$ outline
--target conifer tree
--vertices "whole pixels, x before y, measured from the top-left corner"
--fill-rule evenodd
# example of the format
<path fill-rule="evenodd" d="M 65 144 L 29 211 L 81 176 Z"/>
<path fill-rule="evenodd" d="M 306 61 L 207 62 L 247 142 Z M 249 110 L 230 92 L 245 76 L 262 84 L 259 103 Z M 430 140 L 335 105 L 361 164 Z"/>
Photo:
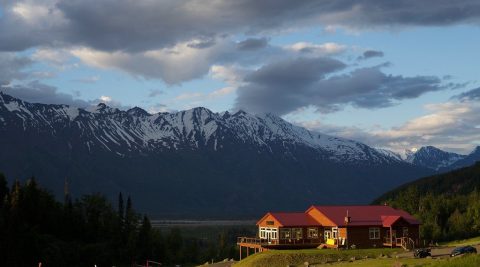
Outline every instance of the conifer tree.
<path fill-rule="evenodd" d="M 125 210 L 124 206 L 124 202 L 122 193 L 120 191 L 118 198 L 118 216 L 121 222 L 123 223 Z"/>

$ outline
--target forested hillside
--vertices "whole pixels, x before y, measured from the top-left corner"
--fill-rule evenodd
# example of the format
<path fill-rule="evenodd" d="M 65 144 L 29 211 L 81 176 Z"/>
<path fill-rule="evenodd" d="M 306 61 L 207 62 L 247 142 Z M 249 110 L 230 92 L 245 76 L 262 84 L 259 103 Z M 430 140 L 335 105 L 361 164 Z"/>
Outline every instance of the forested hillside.
<path fill-rule="evenodd" d="M 431 241 L 437 241 L 457 239 L 480 235 L 480 163 L 476 163 L 475 165 L 438 175 L 431 176 L 409 183 L 387 193 L 377 199 L 374 203 L 386 203 L 394 207 L 403 209 L 411 213 L 422 221 L 421 234 L 422 238 Z"/>
<path fill-rule="evenodd" d="M 220 260 L 237 254 L 232 243 L 227 241 L 228 233 L 219 236 L 219 240 L 201 240 L 193 238 L 183 238 L 180 230 L 173 228 L 163 233 L 157 229 L 152 228 L 148 217 L 139 215 L 134 211 L 130 197 L 124 201 L 120 193 L 116 209 L 103 196 L 98 194 L 84 196 L 74 201 L 67 195 L 64 203 L 58 202 L 50 193 L 39 187 L 34 178 L 29 179 L 23 184 L 16 182 L 9 188 L 4 175 L 0 174 L 0 266 L 38 266 L 39 261 L 45 266 L 116 266 L 131 266 L 133 262 L 144 263 L 148 259 L 168 265 L 182 264 L 188 266 L 211 260 Z"/>

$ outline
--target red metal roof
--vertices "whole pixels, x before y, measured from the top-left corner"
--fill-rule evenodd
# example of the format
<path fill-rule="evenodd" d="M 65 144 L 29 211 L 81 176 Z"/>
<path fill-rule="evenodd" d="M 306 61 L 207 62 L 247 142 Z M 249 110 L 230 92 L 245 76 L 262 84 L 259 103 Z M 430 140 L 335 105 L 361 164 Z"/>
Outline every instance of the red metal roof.
<path fill-rule="evenodd" d="M 347 215 L 347 210 L 350 218 L 349 226 L 389 226 L 396 222 L 400 217 L 410 224 L 417 225 L 421 223 L 408 213 L 402 210 L 398 210 L 388 206 L 368 206 L 313 206 L 308 210 L 315 208 L 323 214 L 334 223 L 338 226 L 345 226 L 345 218 Z"/>
<path fill-rule="evenodd" d="M 381 216 L 382 220 L 382 225 L 385 227 L 389 227 L 393 225 L 396 222 L 402 218 L 403 217 L 399 216 L 395 215 L 397 216 Z"/>
<path fill-rule="evenodd" d="M 294 212 L 296 213 L 290 212 L 272 212 L 268 214 L 270 214 L 284 226 L 317 226 L 320 224 L 309 215 L 305 213 L 301 212 L 302 213 Z"/>

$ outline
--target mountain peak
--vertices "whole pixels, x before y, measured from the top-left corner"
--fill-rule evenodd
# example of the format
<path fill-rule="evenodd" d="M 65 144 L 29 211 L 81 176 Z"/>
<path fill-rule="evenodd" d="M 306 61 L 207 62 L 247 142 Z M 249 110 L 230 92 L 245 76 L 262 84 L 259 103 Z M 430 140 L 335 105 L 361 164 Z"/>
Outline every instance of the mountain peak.
<path fill-rule="evenodd" d="M 437 170 L 444 168 L 465 157 L 464 155 L 461 155 L 451 152 L 444 151 L 436 147 L 432 146 L 424 146 L 417 150 L 410 150 L 410 153 L 407 153 L 406 161 L 416 165 L 418 165 L 432 169 Z"/>
<path fill-rule="evenodd" d="M 146 111 L 143 109 L 139 107 L 134 107 L 128 110 L 127 109 L 127 113 L 130 115 L 137 116 L 148 116 L 152 115 L 150 114 Z"/>
<path fill-rule="evenodd" d="M 105 103 L 101 102 L 102 103 L 98 103 L 96 107 L 90 112 L 94 113 L 109 114 L 113 114 L 118 112 L 120 111 L 116 108 L 113 108 L 109 106 Z"/>

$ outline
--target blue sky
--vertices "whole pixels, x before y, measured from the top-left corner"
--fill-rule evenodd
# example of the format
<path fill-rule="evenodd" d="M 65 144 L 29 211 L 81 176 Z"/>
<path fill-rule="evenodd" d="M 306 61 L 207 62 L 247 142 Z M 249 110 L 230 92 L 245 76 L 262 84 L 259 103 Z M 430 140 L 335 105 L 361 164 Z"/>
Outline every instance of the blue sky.
<path fill-rule="evenodd" d="M 426 145 L 434 145 L 446 150 L 467 154 L 480 142 L 478 113 L 479 109 L 478 82 L 480 34 L 480 4 L 468 1 L 398 1 L 396 5 L 372 0 L 359 3 L 355 1 L 260 1 L 179 1 L 141 2 L 104 0 L 100 1 L 24 0 L 0 2 L 0 85 L 5 92 L 32 102 L 73 104 L 85 107 L 103 102 L 123 109 L 138 106 L 152 113 L 180 110 L 203 106 L 217 112 L 240 109 L 255 113 L 272 112 L 291 122 L 319 132 L 355 139 L 376 147 L 388 148 L 398 152 Z"/>

